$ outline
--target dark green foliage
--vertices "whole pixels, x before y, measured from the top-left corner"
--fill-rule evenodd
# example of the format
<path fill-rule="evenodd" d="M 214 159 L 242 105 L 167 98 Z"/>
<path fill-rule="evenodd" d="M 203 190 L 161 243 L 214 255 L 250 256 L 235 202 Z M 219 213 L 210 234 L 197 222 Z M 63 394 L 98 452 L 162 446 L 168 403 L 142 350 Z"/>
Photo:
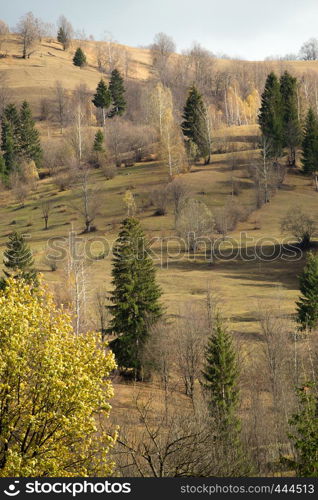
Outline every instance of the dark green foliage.
<path fill-rule="evenodd" d="M 7 105 L 4 109 L 3 114 L 3 118 L 9 122 L 12 127 L 15 134 L 18 134 L 20 123 L 20 119 L 18 111 L 15 105 L 11 103 Z"/>
<path fill-rule="evenodd" d="M 98 130 L 95 135 L 95 137 L 93 147 L 93 151 L 98 152 L 105 152 L 105 150 L 103 146 L 104 138 L 103 134 L 101 130 Z"/>
<path fill-rule="evenodd" d="M 109 90 L 104 80 L 102 79 L 101 79 L 97 87 L 96 92 L 92 101 L 95 106 L 96 107 L 101 109 L 102 110 L 103 120 L 103 124 L 105 127 L 106 111 L 109 107 L 111 104 L 111 95 Z"/>
<path fill-rule="evenodd" d="M 299 409 L 298 413 L 293 415 L 289 423 L 294 428 L 294 432 L 288 436 L 293 442 L 296 452 L 295 460 L 285 460 L 289 466 L 293 467 L 297 477 L 318 477 L 318 407 L 317 388 L 315 384 L 311 383 L 307 383 L 302 387 L 297 390 L 298 395 Z"/>
<path fill-rule="evenodd" d="M 35 127 L 35 123 L 33 118 L 29 104 L 25 100 L 22 104 L 20 112 L 19 137 L 20 153 L 23 158 L 27 160 L 33 160 L 38 167 L 41 163 L 42 155 L 42 151 L 40 142 L 39 133 Z"/>
<path fill-rule="evenodd" d="M 238 378 L 239 373 L 237 361 L 231 337 L 227 330 L 220 313 L 216 312 L 215 318 L 212 321 L 211 327 L 212 331 L 208 341 L 205 353 L 205 365 L 202 373 L 203 377 L 202 385 L 211 418 L 214 423 L 216 433 L 215 438 L 215 444 L 218 448 L 222 458 L 229 457 L 229 461 L 235 459 L 237 466 L 243 475 L 248 475 L 251 470 L 251 466 L 249 458 L 244 449 L 241 438 L 241 422 L 237 415 L 239 401 Z"/>
<path fill-rule="evenodd" d="M 6 168 L 6 164 L 3 156 L 0 153 L 0 179 L 5 179 L 7 175 Z"/>
<path fill-rule="evenodd" d="M 112 315 L 110 329 L 111 333 L 117 335 L 117 339 L 111 342 L 111 347 L 115 354 L 118 365 L 123 368 L 134 368 L 135 376 L 139 378 L 141 374 L 143 346 L 148 338 L 151 325 L 155 323 L 161 315 L 162 311 L 159 301 L 161 293 L 160 289 L 156 283 L 154 266 L 149 254 L 149 247 L 138 220 L 131 217 L 124 220 L 114 249 L 113 266 L 112 272 L 114 289 L 111 293 L 111 299 L 112 305 L 108 307 Z"/>
<path fill-rule="evenodd" d="M 125 91 L 122 77 L 117 69 L 114 69 L 111 74 L 111 77 L 109 85 L 109 91 L 111 96 L 112 102 L 112 108 L 109 114 L 109 118 L 114 116 L 117 115 L 121 116 L 124 112 L 126 108 L 126 102 L 124 97 Z"/>
<path fill-rule="evenodd" d="M 76 51 L 73 58 L 73 64 L 81 68 L 86 65 L 87 61 L 86 62 L 86 57 L 82 49 L 79 46 Z"/>
<path fill-rule="evenodd" d="M 18 168 L 21 160 L 24 159 L 28 161 L 33 160 L 38 167 L 41 163 L 42 153 L 39 134 L 35 127 L 35 123 L 28 103 L 24 101 L 21 106 L 19 114 L 14 104 L 10 104 L 5 108 L 2 116 L 1 133 L 1 147 L 5 166 L 2 170 L 2 176 L 5 180 L 13 170 Z"/>
<path fill-rule="evenodd" d="M 190 88 L 188 97 L 184 108 L 183 119 L 181 126 L 183 133 L 187 140 L 188 146 L 188 150 L 192 149 L 193 144 L 196 146 L 199 156 L 204 157 L 206 165 L 210 162 L 210 156 L 211 150 L 207 120 L 206 109 L 201 95 L 194 85 Z"/>
<path fill-rule="evenodd" d="M 318 322 L 318 257 L 311 252 L 308 253 L 307 261 L 302 274 L 300 277 L 300 290 L 302 295 L 297 302 L 297 320 L 302 330 L 312 330 L 317 326 Z"/>
<path fill-rule="evenodd" d="M 63 48 L 63 50 L 65 50 L 69 47 L 70 43 L 70 40 L 68 35 L 66 31 L 63 27 L 60 27 L 57 34 L 57 40 L 62 44 Z"/>
<path fill-rule="evenodd" d="M 17 142 L 15 137 L 14 130 L 10 122 L 9 123 L 6 119 L 2 119 L 1 128 L 1 147 L 3 154 L 3 159 L 4 165 L 2 169 L 1 174 L 3 180 L 7 180 L 9 173 L 17 166 L 18 160 L 19 151 Z"/>
<path fill-rule="evenodd" d="M 292 77 L 286 70 L 280 79 L 280 88 L 282 103 L 282 112 L 283 134 L 283 146 L 289 148 L 289 163 L 291 166 L 295 166 L 296 156 L 296 148 L 301 142 L 302 135 L 298 115 L 297 88 L 297 78 Z"/>
<path fill-rule="evenodd" d="M 276 75 L 272 72 L 267 77 L 264 90 L 261 99 L 261 105 L 258 120 L 263 136 L 269 144 L 268 153 L 270 157 L 276 158 L 280 156 L 282 152 L 283 142 L 282 104 L 281 100 L 280 85 Z"/>
<path fill-rule="evenodd" d="M 25 279 L 27 282 L 37 284 L 37 274 L 33 267 L 34 263 L 31 252 L 23 236 L 17 232 L 13 232 L 9 237 L 6 250 L 4 252 L 4 261 L 3 259 L 5 277 L 1 278 L 0 283 L 0 287 L 3 288 L 6 286 L 6 278 L 12 277 L 16 279 L 21 278 Z"/>
<path fill-rule="evenodd" d="M 2 174 L 3 179 L 6 179 L 9 173 L 17 166 L 19 157 L 20 147 L 19 141 L 20 127 L 20 121 L 19 114 L 14 104 L 9 104 L 4 109 L 2 117 L 1 130 L 1 149 L 3 153 L 3 157 L 5 164 Z"/>
<path fill-rule="evenodd" d="M 234 418 L 238 403 L 238 390 L 237 385 L 238 373 L 238 369 L 236 357 L 232 343 L 232 339 L 226 328 L 219 314 L 217 314 L 213 323 L 212 332 L 207 345 L 205 355 L 206 360 L 204 369 L 202 373 L 203 377 L 203 385 L 208 403 L 210 409 L 226 422 L 230 421 Z"/>
<path fill-rule="evenodd" d="M 303 172 L 306 174 L 317 172 L 318 168 L 318 123 L 317 118 L 311 107 L 307 114 L 302 145 L 302 160 Z"/>

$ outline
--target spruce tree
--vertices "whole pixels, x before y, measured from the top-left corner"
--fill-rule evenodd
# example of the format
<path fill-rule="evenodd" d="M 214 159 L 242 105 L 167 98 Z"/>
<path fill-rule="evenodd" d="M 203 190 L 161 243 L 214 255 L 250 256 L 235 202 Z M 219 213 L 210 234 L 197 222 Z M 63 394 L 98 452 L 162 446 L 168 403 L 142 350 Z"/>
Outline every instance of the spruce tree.
<path fill-rule="evenodd" d="M 65 29 L 61 26 L 58 31 L 57 36 L 57 38 L 58 42 L 62 44 L 64 52 L 70 45 L 70 40 L 68 35 Z"/>
<path fill-rule="evenodd" d="M 300 325 L 300 330 L 312 330 L 317 326 L 318 322 L 318 255 L 315 255 L 311 252 L 308 253 L 307 261 L 299 281 L 300 283 L 300 290 L 302 295 L 296 303 L 297 305 L 297 320 Z"/>
<path fill-rule="evenodd" d="M 6 286 L 6 279 L 10 277 L 17 279 L 18 278 L 23 278 L 29 283 L 37 284 L 37 273 L 33 267 L 34 263 L 31 252 L 23 236 L 16 231 L 9 236 L 9 240 L 7 243 L 3 261 L 5 277 L 1 278 L 0 283 L 0 287 L 3 288 Z"/>
<path fill-rule="evenodd" d="M 109 107 L 111 104 L 111 97 L 109 89 L 103 79 L 101 79 L 96 89 L 96 92 L 92 101 L 95 106 L 96 107 L 102 110 L 103 125 L 105 128 L 106 115 L 106 111 Z"/>
<path fill-rule="evenodd" d="M 101 152 L 101 153 L 105 152 L 105 150 L 103 146 L 104 138 L 103 134 L 101 130 L 98 130 L 95 135 L 95 137 L 93 147 L 93 151 L 97 152 Z"/>
<path fill-rule="evenodd" d="M 41 147 L 39 133 L 35 127 L 35 122 L 32 116 L 32 113 L 29 105 L 27 101 L 23 101 L 20 112 L 19 137 L 20 152 L 22 157 L 23 157 L 27 160 L 33 160 L 37 166 L 39 166 L 42 158 L 42 149 Z"/>
<path fill-rule="evenodd" d="M 309 174 L 317 172 L 318 168 L 318 123 L 317 118 L 311 107 L 309 109 L 307 115 L 305 124 L 304 135 L 302 143 L 302 164 L 304 174 Z"/>
<path fill-rule="evenodd" d="M 20 151 L 19 136 L 20 121 L 19 114 L 14 104 L 9 104 L 4 109 L 1 119 L 1 149 L 3 153 L 3 158 L 5 163 L 5 167 L 3 171 L 3 178 L 5 181 L 9 174 L 18 164 Z"/>
<path fill-rule="evenodd" d="M 226 424 L 235 420 L 235 415 L 237 408 L 239 395 L 237 386 L 238 372 L 238 367 L 236 357 L 232 343 L 232 340 L 219 313 L 217 313 L 213 322 L 212 331 L 207 344 L 205 355 L 206 360 L 203 372 L 203 385 L 208 403 L 211 412 L 216 414 Z"/>
<path fill-rule="evenodd" d="M 318 477 L 318 399 L 317 388 L 315 384 L 310 382 L 305 384 L 297 390 L 299 405 L 299 411 L 291 418 L 289 422 L 293 430 L 289 437 L 292 441 L 296 452 L 296 456 L 294 460 L 286 459 L 282 460 L 290 466 L 294 468 L 297 477 Z"/>
<path fill-rule="evenodd" d="M 109 118 L 117 115 L 120 116 L 123 114 L 126 108 L 126 102 L 124 96 L 125 90 L 122 77 L 117 69 L 114 69 L 111 74 L 111 77 L 109 85 L 109 91 L 111 96 L 112 102 L 112 108 L 109 114 Z"/>
<path fill-rule="evenodd" d="M 295 166 L 296 158 L 296 147 L 301 144 L 301 130 L 298 115 L 297 88 L 297 78 L 292 77 L 286 70 L 280 79 L 280 89 L 282 101 L 282 112 L 283 134 L 283 146 L 289 149 L 289 166 Z"/>
<path fill-rule="evenodd" d="M 148 337 L 150 327 L 158 320 L 162 313 L 159 301 L 161 293 L 160 289 L 156 283 L 154 266 L 149 254 L 149 246 L 138 220 L 132 217 L 124 219 L 114 250 L 112 277 L 113 290 L 110 297 L 112 304 L 109 308 L 112 315 L 110 329 L 111 333 L 117 335 L 117 339 L 111 342 L 111 347 L 116 357 L 119 366 L 126 369 L 133 369 L 136 377 L 140 378 L 141 373 L 143 348 Z"/>
<path fill-rule="evenodd" d="M 237 414 L 239 401 L 238 378 L 239 373 L 237 361 L 231 337 L 227 330 L 223 320 L 219 312 L 216 312 L 214 319 L 210 320 L 211 334 L 208 341 L 205 353 L 205 365 L 202 373 L 203 377 L 203 382 L 202 384 L 211 419 L 212 430 L 215 434 L 215 445 L 218 450 L 221 460 L 230 461 L 235 461 L 238 473 L 244 475 L 249 475 L 251 468 L 250 460 L 243 445 L 241 438 L 241 423 Z"/>
<path fill-rule="evenodd" d="M 12 126 L 15 135 L 18 135 L 20 123 L 20 120 L 19 113 L 15 105 L 11 103 L 7 105 L 4 109 L 2 118 L 8 121 Z"/>
<path fill-rule="evenodd" d="M 261 99 L 261 105 L 258 119 L 261 130 L 263 136 L 269 144 L 268 153 L 272 158 L 277 158 L 282 154 L 283 140 L 282 106 L 280 89 L 280 85 L 275 73 L 271 72 L 267 77 L 264 90 Z"/>
<path fill-rule="evenodd" d="M 202 97 L 194 85 L 190 89 L 183 113 L 183 121 L 181 125 L 183 133 L 187 140 L 188 150 L 191 150 L 194 144 L 198 151 L 199 155 L 205 159 L 205 164 L 210 163 L 210 156 L 211 152 L 206 110 Z"/>
<path fill-rule="evenodd" d="M 76 51 L 73 58 L 73 64 L 81 68 L 86 65 L 87 61 L 86 62 L 86 57 L 82 49 L 79 46 Z"/>
<path fill-rule="evenodd" d="M 2 177 L 4 181 L 6 181 L 11 171 L 17 166 L 19 153 L 18 145 L 12 124 L 7 120 L 3 117 L 1 125 L 1 147 L 3 154 L 3 164 Z"/>

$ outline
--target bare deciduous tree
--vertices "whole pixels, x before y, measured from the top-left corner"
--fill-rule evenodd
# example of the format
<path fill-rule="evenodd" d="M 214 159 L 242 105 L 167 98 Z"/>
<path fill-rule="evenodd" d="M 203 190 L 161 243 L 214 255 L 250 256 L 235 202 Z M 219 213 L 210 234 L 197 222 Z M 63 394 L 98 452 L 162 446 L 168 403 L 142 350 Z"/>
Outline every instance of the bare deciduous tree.
<path fill-rule="evenodd" d="M 172 38 L 164 33 L 157 33 L 154 38 L 154 41 L 150 48 L 151 48 L 151 52 L 153 61 L 153 65 L 158 74 L 159 78 L 162 82 L 165 82 L 168 60 L 172 53 L 175 52 L 176 48 L 175 44 Z"/>
<path fill-rule="evenodd" d="M 78 213 L 82 216 L 84 224 L 84 233 L 90 233 L 96 229 L 93 224 L 95 219 L 98 214 L 99 209 L 101 205 L 101 201 L 100 190 L 95 186 L 91 185 L 90 175 L 91 173 L 89 167 L 85 165 L 83 165 L 77 168 L 77 182 L 79 189 L 79 195 L 77 201 L 72 205 Z"/>
<path fill-rule="evenodd" d="M 300 50 L 300 58 L 306 60 L 317 60 L 318 58 L 318 40 L 315 38 L 310 38 L 308 41 L 303 44 Z"/>
<path fill-rule="evenodd" d="M 22 48 L 22 57 L 25 59 L 30 57 L 35 44 L 40 38 L 39 27 L 39 20 L 35 18 L 32 12 L 28 12 L 28 13 L 21 17 L 18 23 L 17 28 L 17 32 L 21 38 Z"/>
<path fill-rule="evenodd" d="M 316 234 L 317 226 L 315 220 L 309 215 L 304 212 L 301 207 L 297 206 L 296 207 L 290 208 L 283 219 L 281 221 L 281 229 L 283 233 L 290 233 L 297 241 L 303 248 L 308 248 L 310 244 L 312 237 Z"/>
<path fill-rule="evenodd" d="M 49 218 L 52 208 L 52 206 L 50 200 L 43 200 L 42 199 L 40 207 L 41 206 L 42 217 L 44 220 L 44 229 L 47 230 L 48 228 L 48 224 Z"/>
<path fill-rule="evenodd" d="M 150 197 L 151 201 L 155 208 L 155 215 L 162 216 L 166 214 L 167 210 L 168 197 L 167 192 L 167 186 L 161 186 L 156 189 L 155 189 L 150 193 Z"/>
<path fill-rule="evenodd" d="M 68 106 L 68 99 L 66 90 L 60 81 L 57 81 L 55 84 L 56 107 L 56 115 L 59 123 L 60 129 L 61 134 L 62 134 L 68 120 L 69 111 Z"/>
<path fill-rule="evenodd" d="M 177 220 L 177 231 L 180 237 L 182 237 L 189 251 L 193 251 L 196 249 L 198 241 L 205 236 L 210 236 L 214 228 L 214 220 L 210 210 L 204 203 L 194 199 L 188 199 L 186 203 L 182 207 L 181 212 Z"/>
<path fill-rule="evenodd" d="M 167 187 L 169 196 L 172 200 L 173 204 L 175 220 L 175 227 L 183 206 L 190 195 L 190 191 L 188 187 L 182 179 L 177 178 L 170 182 Z"/>
<path fill-rule="evenodd" d="M 2 48 L 6 40 L 7 36 L 9 33 L 9 28 L 7 24 L 4 21 L 0 20 L 0 55 L 2 51 Z"/>

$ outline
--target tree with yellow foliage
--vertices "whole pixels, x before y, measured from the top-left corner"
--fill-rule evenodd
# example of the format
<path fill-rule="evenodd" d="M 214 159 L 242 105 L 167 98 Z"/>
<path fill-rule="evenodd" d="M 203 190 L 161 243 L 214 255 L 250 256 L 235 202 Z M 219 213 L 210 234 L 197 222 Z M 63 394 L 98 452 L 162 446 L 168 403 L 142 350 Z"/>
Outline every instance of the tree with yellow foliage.
<path fill-rule="evenodd" d="M 105 476 L 112 472 L 114 465 L 106 455 L 116 440 L 116 435 L 111 435 L 104 430 L 102 425 L 109 414 L 110 408 L 109 400 L 114 394 L 108 376 L 115 367 L 113 354 L 102 345 L 97 334 L 74 335 L 71 319 L 63 310 L 56 307 L 51 296 L 43 288 L 32 289 L 22 280 L 10 279 L 4 291 L 0 291 L 0 477 L 45 477 Z"/>

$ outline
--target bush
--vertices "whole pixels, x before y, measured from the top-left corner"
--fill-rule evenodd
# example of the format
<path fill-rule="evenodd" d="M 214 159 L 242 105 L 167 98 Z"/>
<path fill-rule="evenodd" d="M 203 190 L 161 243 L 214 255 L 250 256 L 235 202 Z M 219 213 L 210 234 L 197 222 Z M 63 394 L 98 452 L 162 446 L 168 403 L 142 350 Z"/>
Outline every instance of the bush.
<path fill-rule="evenodd" d="M 167 186 L 162 186 L 157 189 L 153 190 L 150 197 L 152 205 L 156 208 L 155 209 L 154 215 L 161 216 L 166 215 L 167 211 L 168 195 L 168 191 Z"/>

